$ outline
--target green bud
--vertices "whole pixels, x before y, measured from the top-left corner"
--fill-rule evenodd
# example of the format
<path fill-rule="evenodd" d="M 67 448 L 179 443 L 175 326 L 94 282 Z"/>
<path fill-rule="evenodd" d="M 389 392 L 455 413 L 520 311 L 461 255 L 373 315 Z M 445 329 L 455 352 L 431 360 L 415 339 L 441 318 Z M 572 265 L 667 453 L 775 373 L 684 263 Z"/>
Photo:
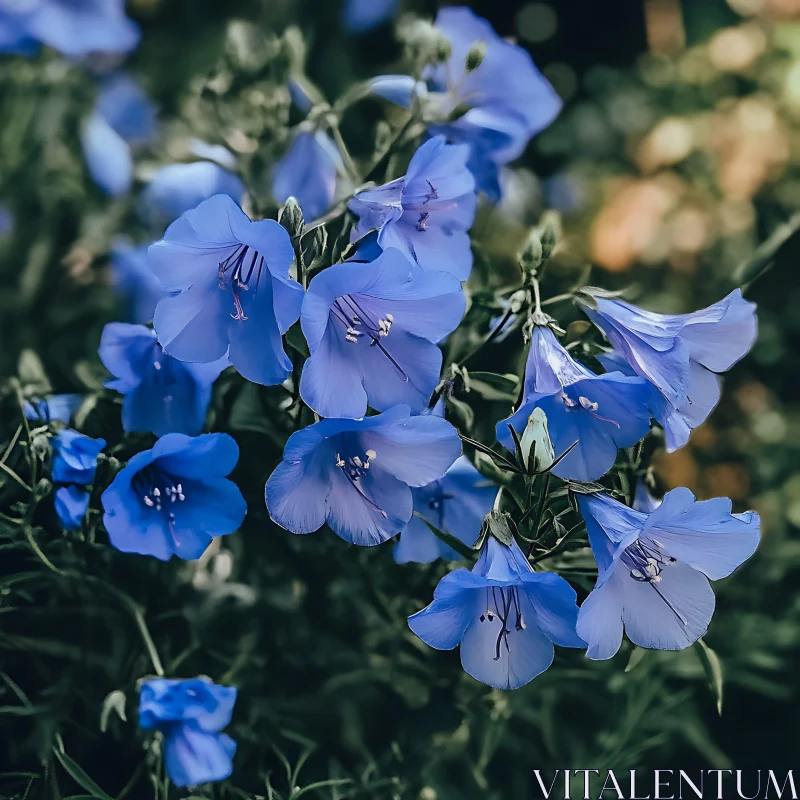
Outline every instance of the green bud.
<path fill-rule="evenodd" d="M 50 437 L 45 432 L 41 432 L 34 435 L 31 442 L 31 450 L 35 457 L 41 461 L 43 461 L 50 452 Z"/>
<path fill-rule="evenodd" d="M 252 23 L 239 20 L 234 20 L 227 26 L 225 47 L 226 53 L 233 67 L 249 73 L 255 73 L 262 69 L 273 55 L 266 36 L 260 28 Z"/>
<path fill-rule="evenodd" d="M 126 696 L 124 692 L 118 689 L 113 691 L 107 695 L 103 703 L 100 720 L 100 728 L 101 732 L 105 733 L 108 727 L 108 723 L 112 712 L 118 716 L 123 721 L 127 721 L 125 706 L 126 706 Z"/>
<path fill-rule="evenodd" d="M 519 263 L 523 273 L 524 279 L 526 284 L 530 283 L 536 275 L 537 271 L 543 260 L 543 248 L 539 232 L 538 230 L 532 230 L 519 256 Z"/>
<path fill-rule="evenodd" d="M 304 219 L 302 210 L 295 197 L 289 197 L 280 212 L 278 218 L 278 222 L 294 239 L 301 235 L 304 224 Z"/>
<path fill-rule="evenodd" d="M 559 215 L 555 212 L 546 212 L 543 216 L 539 227 L 542 250 L 542 259 L 545 261 L 549 260 L 561 234 L 561 224 Z"/>
<path fill-rule="evenodd" d="M 555 454 L 549 434 L 546 415 L 541 408 L 535 408 L 529 417 L 526 426 L 520 439 L 525 466 L 529 473 L 543 471 L 551 467 L 555 459 Z"/>
<path fill-rule="evenodd" d="M 478 68 L 483 63 L 487 50 L 487 45 L 485 41 L 479 40 L 472 44 L 466 56 L 465 63 L 467 71 L 472 72 Z"/>
<path fill-rule="evenodd" d="M 516 527 L 509 514 L 494 509 L 486 515 L 483 521 L 479 538 L 474 546 L 476 549 L 481 547 L 485 541 L 487 536 L 491 535 L 503 544 L 510 547 L 513 542 L 516 531 Z"/>
<path fill-rule="evenodd" d="M 437 38 L 435 48 L 435 60 L 441 63 L 446 62 L 450 57 L 452 53 L 452 43 L 444 35 L 440 34 Z"/>
<path fill-rule="evenodd" d="M 40 499 L 46 497 L 51 493 L 52 489 L 52 485 L 51 481 L 45 478 L 41 478 L 38 482 L 35 488 L 35 493 L 36 497 Z"/>

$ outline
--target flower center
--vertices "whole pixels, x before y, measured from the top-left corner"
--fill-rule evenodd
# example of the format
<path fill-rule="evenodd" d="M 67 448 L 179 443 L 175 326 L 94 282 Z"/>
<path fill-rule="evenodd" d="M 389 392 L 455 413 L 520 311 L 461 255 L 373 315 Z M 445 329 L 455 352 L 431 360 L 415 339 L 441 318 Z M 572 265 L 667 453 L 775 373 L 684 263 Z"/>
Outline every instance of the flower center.
<path fill-rule="evenodd" d="M 662 574 L 664 569 L 677 563 L 676 559 L 665 554 L 661 543 L 654 540 L 643 541 L 638 540 L 624 550 L 620 560 L 630 571 L 630 575 L 635 581 L 649 584 L 684 626 L 688 624 L 684 616 L 680 614 L 665 596 L 658 585 L 663 581 Z"/>
<path fill-rule="evenodd" d="M 479 622 L 493 625 L 497 619 L 499 628 L 495 645 L 495 655 L 493 660 L 499 660 L 502 646 L 505 645 L 506 651 L 511 651 L 508 639 L 510 633 L 509 622 L 513 621 L 515 630 L 520 631 L 527 627 L 522 615 L 518 587 L 493 587 L 486 587 L 487 610 L 479 617 Z"/>
<path fill-rule="evenodd" d="M 401 366 L 388 351 L 382 342 L 389 334 L 394 323 L 394 316 L 388 312 L 382 315 L 372 314 L 355 298 L 350 295 L 343 295 L 334 302 L 331 308 L 331 317 L 343 326 L 345 341 L 351 344 L 357 344 L 362 337 L 366 336 L 370 341 L 370 346 L 376 346 L 380 351 L 398 371 L 405 382 L 410 379 Z"/>
<path fill-rule="evenodd" d="M 364 500 L 384 517 L 388 516 L 366 493 L 361 481 L 367 476 L 371 464 L 377 457 L 377 453 L 371 449 L 367 449 L 363 457 L 356 455 L 343 458 L 338 451 L 335 457 L 335 464 L 343 473 L 353 487 Z"/>
<path fill-rule="evenodd" d="M 167 511 L 171 522 L 175 519 L 171 509 L 176 503 L 180 503 L 186 500 L 182 484 L 179 480 L 151 465 L 143 469 L 133 478 L 132 487 L 145 506 L 158 512 Z"/>
<path fill-rule="evenodd" d="M 247 319 L 242 306 L 240 292 L 250 290 L 250 281 L 255 272 L 255 289 L 253 293 L 255 295 L 264 265 L 264 257 L 260 255 L 258 251 L 251 248 L 247 245 L 239 245 L 226 260 L 218 263 L 219 289 L 226 290 L 230 286 L 233 297 L 235 312 L 230 315 L 233 319 L 243 321 Z"/>
<path fill-rule="evenodd" d="M 619 422 L 609 418 L 602 416 L 598 413 L 599 403 L 595 402 L 584 396 L 579 396 L 576 400 L 572 398 L 564 391 L 562 391 L 561 398 L 567 411 L 585 411 L 598 420 L 610 423 L 620 428 Z"/>

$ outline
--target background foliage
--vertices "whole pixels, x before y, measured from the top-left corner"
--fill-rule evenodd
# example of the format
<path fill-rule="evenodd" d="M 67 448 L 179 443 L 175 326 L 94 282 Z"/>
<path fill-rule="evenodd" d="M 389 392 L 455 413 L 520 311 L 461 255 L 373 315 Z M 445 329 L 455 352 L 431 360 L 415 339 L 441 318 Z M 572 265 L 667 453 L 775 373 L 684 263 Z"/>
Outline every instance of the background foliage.
<path fill-rule="evenodd" d="M 717 584 L 718 610 L 706 640 L 720 658 L 724 680 L 721 717 L 695 648 L 677 654 L 623 650 L 610 662 L 588 662 L 581 653 L 557 650 L 555 666 L 523 689 L 507 694 L 489 689 L 462 673 L 456 652 L 434 653 L 407 631 L 406 616 L 427 604 L 444 565 L 398 567 L 386 547 L 353 548 L 331 535 L 292 536 L 270 524 L 263 501 L 263 484 L 277 462 L 291 419 L 264 411 L 283 402 L 284 389 L 258 387 L 226 372 L 215 387 L 212 428 L 232 433 L 242 453 L 235 477 L 251 509 L 241 531 L 194 563 L 121 555 L 107 546 L 96 510 L 84 534 L 61 534 L 48 498 L 29 505 L 29 493 L 3 471 L 0 483 L 0 797 L 163 797 L 159 757 L 135 726 L 136 683 L 160 659 L 169 676 L 205 674 L 241 689 L 230 734 L 240 742 L 233 778 L 194 796 L 464 798 L 529 796 L 532 768 L 790 767 L 800 719 L 795 677 L 800 641 L 800 602 L 793 590 L 800 565 L 800 413 L 797 402 L 800 285 L 795 276 L 800 237 L 792 236 L 800 193 L 800 3 L 786 0 L 618 0 L 606 4 L 561 0 L 557 3 L 469 3 L 503 34 L 525 43 L 567 103 L 559 120 L 533 142 L 502 205 L 482 210 L 473 230 L 476 254 L 470 315 L 445 356 L 457 361 L 486 330 L 504 288 L 518 285 L 516 250 L 545 207 L 562 212 L 565 234 L 544 281 L 543 297 L 561 294 L 590 274 L 589 283 L 631 288 L 630 298 L 656 311 L 688 311 L 708 304 L 770 264 L 747 293 L 759 303 L 760 337 L 753 354 L 728 375 L 722 404 L 684 449 L 670 456 L 656 452 L 656 477 L 664 488 L 687 484 L 701 498 L 724 495 L 763 514 L 764 541 L 756 556 L 731 580 Z M 95 89 L 91 76 L 50 54 L 34 60 L 0 59 L 0 201 L 14 220 L 7 232 L 0 222 L 0 458 L 25 482 L 35 485 L 19 398 L 36 390 L 77 391 L 92 396 L 81 410 L 82 430 L 108 440 L 113 457 L 123 462 L 133 451 L 130 437 L 120 446 L 119 397 L 102 389 L 105 374 L 95 352 L 103 325 L 125 313 L 109 282 L 109 242 L 121 231 L 140 243 L 154 238 L 138 221 L 133 199 L 107 200 L 86 175 L 78 140 L 79 123 L 92 106 Z M 185 159 L 188 136 L 226 145 L 236 153 L 257 214 L 275 216 L 268 170 L 286 146 L 289 99 L 285 83 L 294 40 L 284 30 L 296 24 L 305 37 L 309 73 L 331 101 L 355 80 L 390 71 L 402 54 L 389 25 L 358 39 L 342 32 L 337 5 L 319 1 L 133 0 L 129 11 L 145 31 L 130 64 L 158 105 L 163 135 L 136 159 L 141 182 L 160 164 Z M 455 398 L 472 437 L 489 443 L 510 401 L 457 383 Z M 342 131 L 357 158 L 368 159 L 385 105 L 367 100 L 346 116 Z M 517 345 L 505 341 L 482 350 L 469 369 L 517 373 Z M 579 550 L 557 565 L 581 592 L 590 587 L 591 556 Z M 568 303 L 550 308 L 575 341 L 587 326 Z M 111 458 L 99 466 L 98 487 L 115 467 Z M 432 16 L 435 5 L 418 3 L 415 10 Z M 22 512 L 24 527 L 6 521 Z"/>

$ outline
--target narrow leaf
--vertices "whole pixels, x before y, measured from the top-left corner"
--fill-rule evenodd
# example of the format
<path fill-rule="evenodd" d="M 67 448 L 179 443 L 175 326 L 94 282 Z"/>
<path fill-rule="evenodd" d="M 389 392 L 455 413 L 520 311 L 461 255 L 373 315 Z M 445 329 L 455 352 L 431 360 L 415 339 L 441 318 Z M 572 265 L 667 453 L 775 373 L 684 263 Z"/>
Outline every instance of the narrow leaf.
<path fill-rule="evenodd" d="M 722 716 L 723 690 L 723 678 L 721 661 L 713 649 L 712 649 L 701 639 L 697 642 L 698 646 L 695 650 L 704 669 L 712 694 L 715 698 L 718 714 Z"/>

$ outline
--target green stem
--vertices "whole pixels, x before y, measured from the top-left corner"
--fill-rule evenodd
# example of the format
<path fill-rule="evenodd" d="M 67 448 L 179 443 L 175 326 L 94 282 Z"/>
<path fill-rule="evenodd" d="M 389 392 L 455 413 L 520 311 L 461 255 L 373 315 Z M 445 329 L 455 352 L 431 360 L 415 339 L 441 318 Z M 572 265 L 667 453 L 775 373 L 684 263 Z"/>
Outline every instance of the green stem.
<path fill-rule="evenodd" d="M 341 134 L 339 127 L 338 120 L 332 120 L 330 124 L 330 129 L 344 162 L 346 172 L 355 186 L 359 186 L 361 182 L 358 170 L 352 158 Z"/>

